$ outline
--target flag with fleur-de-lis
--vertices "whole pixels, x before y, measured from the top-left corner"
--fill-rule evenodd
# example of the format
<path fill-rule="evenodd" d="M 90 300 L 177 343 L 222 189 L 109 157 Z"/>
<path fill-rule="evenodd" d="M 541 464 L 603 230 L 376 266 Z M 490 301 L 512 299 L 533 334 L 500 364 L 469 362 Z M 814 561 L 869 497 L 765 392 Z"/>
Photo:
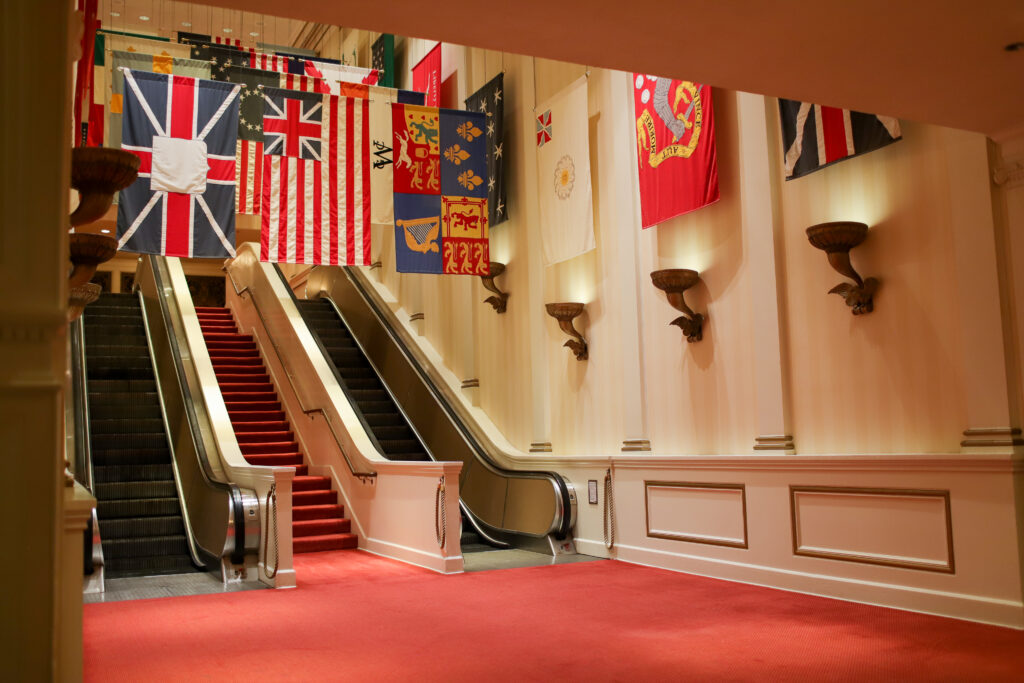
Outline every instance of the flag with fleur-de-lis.
<path fill-rule="evenodd" d="M 484 113 L 451 110 L 402 104 L 392 104 L 396 270 L 405 272 L 485 275 L 489 273 L 489 231 L 486 117 Z"/>
<path fill-rule="evenodd" d="M 503 73 L 499 73 L 465 101 L 467 111 L 482 112 L 486 117 L 485 133 L 487 144 L 488 193 L 489 221 L 491 227 L 501 223 L 508 219 L 507 200 L 504 181 L 503 116 L 504 100 Z"/>

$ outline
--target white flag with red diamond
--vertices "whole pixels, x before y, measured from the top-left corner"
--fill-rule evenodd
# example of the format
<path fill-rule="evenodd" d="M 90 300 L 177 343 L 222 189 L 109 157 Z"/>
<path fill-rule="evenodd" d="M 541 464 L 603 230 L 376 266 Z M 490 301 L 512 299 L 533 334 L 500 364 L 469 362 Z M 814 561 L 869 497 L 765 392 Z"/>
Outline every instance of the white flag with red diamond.
<path fill-rule="evenodd" d="M 239 110 L 239 85 L 181 76 L 125 70 L 125 86 L 122 149 L 135 153 L 141 160 L 138 179 L 121 193 L 118 211 L 117 230 L 120 250 L 172 256 L 221 258 L 234 256 L 236 171 L 235 158 Z"/>

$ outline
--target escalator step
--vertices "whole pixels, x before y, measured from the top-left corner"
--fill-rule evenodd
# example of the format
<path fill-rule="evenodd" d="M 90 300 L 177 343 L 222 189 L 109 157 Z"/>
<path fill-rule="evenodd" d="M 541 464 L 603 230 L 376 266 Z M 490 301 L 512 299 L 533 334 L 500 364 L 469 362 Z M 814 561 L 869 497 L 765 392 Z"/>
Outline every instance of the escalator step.
<path fill-rule="evenodd" d="M 336 365 L 339 373 L 347 382 L 351 378 L 371 378 L 378 379 L 376 374 L 372 368 L 367 364 L 344 367 Z"/>
<path fill-rule="evenodd" d="M 409 462 L 426 461 L 430 459 L 424 451 L 418 451 L 420 452 L 402 453 L 387 453 L 386 456 L 390 461 L 405 461 Z"/>
<path fill-rule="evenodd" d="M 105 561 L 105 575 L 109 578 L 126 578 L 131 577 L 190 573 L 200 571 L 193 565 L 189 555 L 119 558 Z"/>
<path fill-rule="evenodd" d="M 97 499 L 104 501 L 126 499 L 157 498 L 176 498 L 177 494 L 175 483 L 171 481 L 153 481 L 131 482 L 105 483 L 95 485 L 95 494 Z"/>
<path fill-rule="evenodd" d="M 108 345 L 90 344 L 87 339 L 86 346 L 87 355 L 91 361 L 94 356 L 101 357 L 123 355 L 129 356 L 148 357 L 149 350 L 144 338 L 137 343 L 132 343 L 134 340 L 124 340 L 123 343 L 115 345 Z"/>
<path fill-rule="evenodd" d="M 122 538 L 102 539 L 104 560 L 134 557 L 177 555 L 188 555 L 189 550 L 186 538 L 183 533 L 179 534 L 136 538 Z"/>
<path fill-rule="evenodd" d="M 129 418 L 101 419 L 90 415 L 90 434 L 96 435 L 143 434 L 162 434 L 164 430 L 164 424 L 162 418 Z"/>
<path fill-rule="evenodd" d="M 101 333 L 103 337 L 126 338 L 132 338 L 140 336 L 145 339 L 145 331 L 141 321 L 137 324 L 105 324 L 101 326 L 97 325 L 96 330 Z M 88 320 L 86 322 L 85 333 L 86 341 L 89 337 L 90 326 Z"/>
<path fill-rule="evenodd" d="M 126 466 L 135 465 L 170 464 L 170 452 L 166 445 L 161 448 L 106 449 L 92 449 L 93 468 L 105 466 Z"/>
<path fill-rule="evenodd" d="M 156 399 L 156 395 L 154 393 L 152 402 L 142 399 L 138 402 L 127 402 L 121 401 L 115 404 L 104 404 L 94 405 L 90 402 L 89 411 L 91 420 L 110 420 L 119 418 L 144 419 L 162 419 L 159 404 Z"/>
<path fill-rule="evenodd" d="M 416 439 L 406 439 L 398 440 L 378 439 L 382 450 L 386 453 L 413 453 L 421 450 L 420 442 Z"/>
<path fill-rule="evenodd" d="M 106 519 L 136 517 L 180 515 L 180 505 L 177 496 L 160 498 L 122 499 L 106 501 L 102 500 L 97 503 L 97 515 L 100 520 Z"/>
<path fill-rule="evenodd" d="M 146 449 L 167 448 L 167 442 L 166 437 L 162 430 L 157 434 L 106 434 L 98 435 L 94 433 L 91 437 L 90 446 L 93 451 L 104 450 L 117 450 L 137 448 Z"/>
<path fill-rule="evenodd" d="M 376 377 L 351 377 L 344 379 L 346 387 L 350 390 L 371 390 L 384 389 L 382 384 Z"/>
<path fill-rule="evenodd" d="M 354 389 L 350 388 L 350 394 L 355 401 L 361 405 L 365 402 L 381 402 L 390 401 L 391 397 L 384 388 L 370 390 Z"/>
<path fill-rule="evenodd" d="M 406 423 L 402 415 L 396 411 L 392 412 L 379 413 L 367 412 L 364 409 L 364 417 L 369 425 L 373 428 L 384 426 L 401 426 L 405 427 Z"/>
<path fill-rule="evenodd" d="M 94 310 L 90 307 L 82 317 L 87 329 L 94 326 L 98 328 L 107 326 L 130 325 L 143 325 L 142 311 L 137 308 L 133 310 L 126 307 L 123 309 L 110 309 L 98 311 Z"/>
<path fill-rule="evenodd" d="M 404 423 L 397 425 L 384 425 L 372 426 L 372 430 L 374 435 L 378 440 L 383 441 L 407 440 L 416 441 L 415 433 Z"/>
<path fill-rule="evenodd" d="M 391 413 L 398 414 L 397 409 L 392 401 L 388 400 L 386 401 L 372 401 L 358 402 L 360 409 L 364 414 L 364 415 L 384 413 Z"/>
<path fill-rule="evenodd" d="M 142 368 L 118 367 L 116 368 L 90 368 L 87 372 L 87 378 L 90 384 L 95 380 L 130 379 L 152 377 L 153 375 L 151 368 Z"/>
<path fill-rule="evenodd" d="M 156 386 L 154 379 L 143 378 L 145 379 L 109 380 L 90 381 L 88 387 L 90 394 L 90 405 L 93 398 L 93 393 L 102 394 L 110 392 L 141 392 L 154 393 L 155 398 Z"/>
<path fill-rule="evenodd" d="M 100 522 L 100 534 L 103 541 L 118 539 L 185 535 L 185 529 L 182 517 L 178 515 L 170 515 L 166 516 L 159 516 L 117 519 L 106 519 Z"/>
<path fill-rule="evenodd" d="M 97 484 L 136 481 L 167 481 L 174 478 L 172 464 L 142 464 L 120 465 L 108 465 L 98 466 L 94 464 L 94 480 Z"/>

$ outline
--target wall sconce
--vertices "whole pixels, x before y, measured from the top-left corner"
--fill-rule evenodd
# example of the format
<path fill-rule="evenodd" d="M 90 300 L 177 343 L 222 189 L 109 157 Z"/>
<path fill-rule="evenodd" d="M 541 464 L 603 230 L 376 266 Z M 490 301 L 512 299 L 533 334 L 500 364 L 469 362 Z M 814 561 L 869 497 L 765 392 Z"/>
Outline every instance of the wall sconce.
<path fill-rule="evenodd" d="M 507 301 L 509 294 L 500 290 L 493 281 L 497 277 L 505 273 L 506 265 L 498 262 L 489 262 L 489 274 L 480 276 L 483 284 L 484 288 L 495 294 L 485 299 L 485 303 L 490 303 L 498 314 L 506 313 Z"/>
<path fill-rule="evenodd" d="M 853 267 L 850 260 L 849 251 L 865 240 L 869 227 L 864 223 L 839 221 L 819 224 L 806 229 L 808 239 L 813 246 L 826 252 L 829 263 L 837 272 L 854 280 L 856 284 L 840 283 L 827 292 L 841 295 L 855 316 L 873 311 L 873 296 L 879 285 L 879 281 L 874 278 L 862 279 Z"/>
<path fill-rule="evenodd" d="M 699 272 L 688 269 L 665 269 L 652 272 L 651 276 L 654 286 L 666 292 L 669 303 L 677 310 L 685 314 L 673 320 L 668 324 L 678 326 L 682 331 L 688 342 L 700 341 L 702 337 L 702 328 L 704 316 L 693 311 L 685 302 L 683 293 L 699 281 Z"/>
<path fill-rule="evenodd" d="M 570 348 L 579 361 L 588 360 L 588 346 L 586 340 L 573 326 L 573 319 L 580 315 L 584 309 L 584 303 L 548 303 L 546 307 L 547 313 L 558 321 L 560 330 L 574 338 L 566 342 L 563 346 Z"/>

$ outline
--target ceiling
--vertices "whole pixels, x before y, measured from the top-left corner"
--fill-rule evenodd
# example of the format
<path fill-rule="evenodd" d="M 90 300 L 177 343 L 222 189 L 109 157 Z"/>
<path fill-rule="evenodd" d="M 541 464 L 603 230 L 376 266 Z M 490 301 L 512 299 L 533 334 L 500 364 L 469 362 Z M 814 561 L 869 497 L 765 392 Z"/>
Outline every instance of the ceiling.
<path fill-rule="evenodd" d="M 764 0 L 647 0 L 639 3 L 610 0 L 522 0 L 482 3 L 410 0 L 371 2 L 360 0 L 199 0 L 200 4 L 268 14 L 287 14 L 289 18 L 399 34 L 604 67 L 691 79 L 726 88 L 804 100 L 982 132 L 998 140 L 1024 135 L 1024 49 L 1008 53 L 1003 46 L 1024 40 L 1024 0 Z"/>
<path fill-rule="evenodd" d="M 245 44 L 254 46 L 258 41 L 279 45 L 294 45 L 306 21 L 280 17 L 281 9 L 269 14 L 216 7 L 172 0 L 98 0 L 98 18 L 103 28 L 128 32 L 169 36 L 175 31 L 183 31 L 221 36 L 232 40 L 239 39 Z"/>

